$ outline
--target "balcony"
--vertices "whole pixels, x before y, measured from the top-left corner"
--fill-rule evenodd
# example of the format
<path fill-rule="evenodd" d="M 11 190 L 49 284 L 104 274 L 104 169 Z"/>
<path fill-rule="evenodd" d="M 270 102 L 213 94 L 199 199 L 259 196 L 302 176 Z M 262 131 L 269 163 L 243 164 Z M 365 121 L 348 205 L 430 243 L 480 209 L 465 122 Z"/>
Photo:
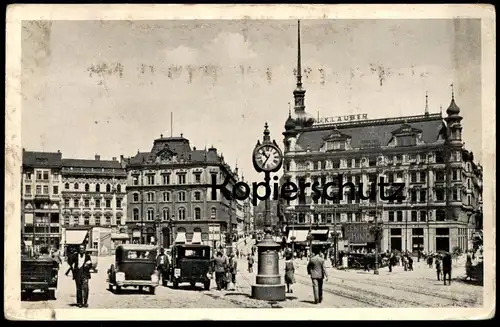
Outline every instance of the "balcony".
<path fill-rule="evenodd" d="M 48 194 L 35 194 L 35 199 L 46 200 L 50 200 L 50 195 Z"/>

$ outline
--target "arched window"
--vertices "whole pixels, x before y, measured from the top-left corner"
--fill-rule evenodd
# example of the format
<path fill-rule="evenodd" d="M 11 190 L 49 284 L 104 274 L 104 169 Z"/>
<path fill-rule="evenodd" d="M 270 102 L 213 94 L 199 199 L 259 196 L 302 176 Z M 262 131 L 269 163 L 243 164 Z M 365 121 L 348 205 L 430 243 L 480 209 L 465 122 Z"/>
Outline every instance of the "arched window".
<path fill-rule="evenodd" d="M 70 188 L 69 183 L 65 183 L 65 189 L 68 190 Z"/>
<path fill-rule="evenodd" d="M 133 201 L 135 202 L 139 202 L 139 194 L 138 193 L 134 193 L 133 196 Z"/>
<path fill-rule="evenodd" d="M 100 192 L 100 184 L 96 184 L 95 186 L 95 190 L 96 192 Z"/>
<path fill-rule="evenodd" d="M 79 186 L 78 183 L 75 183 L 74 185 L 74 189 L 77 190 L 78 190 Z"/>
<path fill-rule="evenodd" d="M 133 220 L 139 220 L 139 209 L 135 208 L 134 210 L 133 208 Z"/>
<path fill-rule="evenodd" d="M 168 220 L 170 215 L 169 208 L 164 208 L 162 214 L 163 220 Z"/>
<path fill-rule="evenodd" d="M 185 208 L 179 208 L 178 211 L 178 219 L 181 220 L 185 220 L 186 216 L 186 212 Z"/>
<path fill-rule="evenodd" d="M 78 207 L 79 205 L 79 199 L 73 199 L 73 205 L 74 207 Z"/>
<path fill-rule="evenodd" d="M 109 192 L 107 193 L 111 192 L 111 186 L 112 185 L 108 184 L 106 186 L 106 192 Z"/>
<path fill-rule="evenodd" d="M 121 186 L 119 183 L 117 186 L 117 192 L 119 192 L 120 194 L 121 190 Z"/>
<path fill-rule="evenodd" d="M 147 211 L 147 220 L 151 220 L 150 221 L 154 220 L 154 209 L 150 208 Z"/>
<path fill-rule="evenodd" d="M 196 214 L 194 215 L 196 220 L 200 220 L 201 218 L 201 209 L 199 208 L 195 208 L 194 213 Z"/>
<path fill-rule="evenodd" d="M 85 185 L 85 191 L 88 192 L 89 192 L 90 188 L 89 184 L 87 182 Z"/>
<path fill-rule="evenodd" d="M 215 208 L 211 208 L 211 217 L 212 219 L 216 219 L 217 215 L 217 209 Z"/>
<path fill-rule="evenodd" d="M 436 210 L 436 221 L 445 221 L 446 213 L 445 215 L 445 210 L 441 209 L 437 209 L 439 210 Z"/>

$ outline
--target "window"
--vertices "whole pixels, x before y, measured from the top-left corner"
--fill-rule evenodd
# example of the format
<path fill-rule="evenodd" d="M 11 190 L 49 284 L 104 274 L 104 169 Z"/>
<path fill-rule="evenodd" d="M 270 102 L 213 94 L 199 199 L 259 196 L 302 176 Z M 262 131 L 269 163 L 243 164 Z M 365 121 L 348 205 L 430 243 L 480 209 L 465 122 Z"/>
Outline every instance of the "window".
<path fill-rule="evenodd" d="M 427 193 L 426 190 L 420 190 L 420 202 L 423 203 L 427 202 L 427 195 L 426 197 Z"/>
<path fill-rule="evenodd" d="M 402 155 L 396 155 L 396 164 L 401 164 L 403 160 L 403 159 Z"/>
<path fill-rule="evenodd" d="M 48 180 L 49 178 L 49 172 L 48 171 L 44 171 L 43 174 L 43 178 L 44 180 Z"/>
<path fill-rule="evenodd" d="M 95 208 L 100 208 L 101 207 L 101 203 L 99 199 L 96 199 L 95 202 Z"/>
<path fill-rule="evenodd" d="M 421 183 L 425 183 L 426 181 L 426 173 L 424 172 L 420 172 L 419 175 L 420 175 L 419 178 Z"/>
<path fill-rule="evenodd" d="M 152 192 L 148 192 L 147 195 L 147 201 L 150 202 L 154 202 L 155 200 L 155 194 Z"/>
<path fill-rule="evenodd" d="M 467 188 L 470 189 L 471 188 L 471 184 L 470 179 L 467 179 Z"/>
<path fill-rule="evenodd" d="M 31 193 L 31 187 L 30 185 L 26 185 L 25 188 L 25 195 L 31 195 L 32 191 Z"/>
<path fill-rule="evenodd" d="M 135 208 L 133 210 L 133 220 L 139 220 L 139 209 Z"/>
<path fill-rule="evenodd" d="M 371 167 L 376 166 L 376 158 L 369 158 L 369 167 Z"/>
<path fill-rule="evenodd" d="M 64 201 L 64 205 L 65 207 L 69 207 L 70 206 L 69 201 L 70 203 L 69 199 L 65 199 Z"/>
<path fill-rule="evenodd" d="M 347 213 L 347 222 L 352 222 L 353 220 L 353 214 L 351 213 Z"/>
<path fill-rule="evenodd" d="M 352 159 L 346 159 L 347 168 L 352 168 Z"/>
<path fill-rule="evenodd" d="M 150 208 L 147 211 L 147 220 L 150 221 L 154 220 L 154 209 Z"/>
<path fill-rule="evenodd" d="M 441 209 L 437 209 L 439 210 L 436 210 L 436 221 L 445 221 L 445 216 L 446 218 L 445 211 Z"/>
<path fill-rule="evenodd" d="M 42 180 L 43 176 L 41 171 L 37 171 L 36 174 L 36 179 L 38 180 Z"/>
<path fill-rule="evenodd" d="M 402 235 L 402 231 L 401 228 L 394 228 L 390 229 L 390 232 L 391 236 L 400 236 Z"/>
<path fill-rule="evenodd" d="M 139 202 L 139 195 L 138 193 L 134 193 L 133 196 L 133 202 Z"/>
<path fill-rule="evenodd" d="M 473 204 L 471 202 L 471 195 L 468 195 L 467 198 L 467 205 L 471 206 L 469 205 Z"/>
<path fill-rule="evenodd" d="M 417 192 L 415 190 L 411 190 L 410 193 L 410 199 L 411 197 L 410 201 L 413 202 L 417 202 Z"/>
<path fill-rule="evenodd" d="M 355 214 L 355 222 L 361 222 L 361 213 L 357 212 Z"/>
<path fill-rule="evenodd" d="M 84 207 L 88 208 L 89 206 L 90 208 L 90 201 L 87 199 L 85 199 L 84 202 Z"/>
<path fill-rule="evenodd" d="M 84 225 L 88 226 L 90 222 L 89 219 L 89 217 L 84 217 Z"/>
<path fill-rule="evenodd" d="M 186 176 L 185 174 L 181 174 L 179 175 L 178 176 L 178 184 L 185 184 L 186 182 Z"/>
<path fill-rule="evenodd" d="M 401 211 L 397 211 L 397 220 L 398 222 L 402 222 L 403 220 L 403 212 Z"/>
<path fill-rule="evenodd" d="M 194 200 L 197 201 L 201 201 L 201 192 L 197 191 L 195 192 L 194 193 Z"/>
<path fill-rule="evenodd" d="M 182 202 L 185 201 L 186 201 L 186 193 L 184 191 L 180 191 L 178 194 L 178 201 Z"/>
<path fill-rule="evenodd" d="M 150 185 L 154 185 L 155 183 L 155 176 L 153 175 L 148 175 L 147 178 L 147 184 Z"/>
<path fill-rule="evenodd" d="M 170 174 L 167 174 L 163 175 L 163 184 L 166 185 L 170 184 Z"/>
<path fill-rule="evenodd" d="M 88 183 L 86 183 L 84 187 L 85 188 L 85 192 L 89 192 L 90 191 L 90 187 Z"/>
<path fill-rule="evenodd" d="M 436 228 L 436 235 L 439 236 L 448 236 L 449 234 L 449 228 Z"/>
<path fill-rule="evenodd" d="M 96 226 L 100 226 L 100 217 L 95 217 L 95 224 Z"/>
<path fill-rule="evenodd" d="M 78 207 L 79 205 L 79 199 L 73 199 L 73 205 L 74 207 Z"/>
<path fill-rule="evenodd" d="M 439 151 L 440 152 L 436 152 L 436 163 L 444 163 L 444 156 L 443 152 Z"/>
<path fill-rule="evenodd" d="M 453 201 L 458 201 L 460 200 L 460 196 L 459 193 L 460 193 L 459 189 L 456 188 L 452 190 L 452 193 Z"/>
<path fill-rule="evenodd" d="M 119 183 L 117 186 L 117 192 L 121 193 L 121 186 Z"/>
<path fill-rule="evenodd" d="M 420 211 L 420 221 L 425 222 L 427 218 L 427 212 L 425 211 Z"/>
<path fill-rule="evenodd" d="M 31 173 L 27 173 L 29 172 L 25 173 L 25 176 L 26 180 L 31 180 Z"/>
<path fill-rule="evenodd" d="M 116 206 L 117 208 L 121 208 L 121 199 L 117 199 L 116 202 Z"/>
<path fill-rule="evenodd" d="M 139 181 L 138 176 L 133 176 L 133 185 L 139 185 Z"/>
<path fill-rule="evenodd" d="M 74 189 L 77 190 L 79 189 L 79 187 L 78 183 L 75 183 L 74 185 Z"/>
<path fill-rule="evenodd" d="M 170 192 L 163 192 L 163 201 L 165 202 L 169 202 L 170 200 Z"/>
<path fill-rule="evenodd" d="M 436 181 L 439 182 L 443 182 L 445 178 L 444 177 L 444 173 L 441 169 L 440 171 L 436 171 L 435 178 Z"/>
<path fill-rule="evenodd" d="M 411 211 L 411 221 L 413 222 L 417 222 L 418 218 L 418 212 L 416 211 Z"/>
<path fill-rule="evenodd" d="M 68 190 L 69 190 L 69 183 L 65 183 L 65 189 Z"/>
<path fill-rule="evenodd" d="M 163 218 L 163 220 L 169 220 L 170 215 L 169 208 L 164 208 L 162 212 Z"/>
<path fill-rule="evenodd" d="M 359 168 L 360 166 L 360 159 L 354 159 L 354 166 L 355 168 Z"/>
<path fill-rule="evenodd" d="M 105 203 L 106 208 L 111 208 L 111 200 L 106 200 Z"/>
<path fill-rule="evenodd" d="M 111 186 L 112 185 L 108 184 L 106 186 L 106 191 L 107 193 L 111 192 Z"/>
<path fill-rule="evenodd" d="M 95 190 L 96 192 L 100 192 L 100 184 L 96 184 L 95 186 Z"/>
<path fill-rule="evenodd" d="M 417 174 L 416 172 L 412 172 L 410 175 L 410 179 L 411 183 L 417 183 Z"/>
<path fill-rule="evenodd" d="M 211 219 L 216 219 L 217 215 L 217 209 L 215 208 L 211 208 L 211 216 L 210 214 Z"/>
<path fill-rule="evenodd" d="M 47 195 L 48 193 L 49 195 L 49 189 L 48 185 L 44 185 L 43 188 L 43 194 Z"/>
<path fill-rule="evenodd" d="M 389 222 L 394 222 L 394 213 L 393 211 L 389 211 L 388 214 L 388 218 Z"/>
<path fill-rule="evenodd" d="M 445 201 L 445 196 L 444 189 L 440 188 L 438 189 L 436 189 L 436 201 Z"/>
<path fill-rule="evenodd" d="M 201 218 L 201 209 L 199 208 L 195 208 L 194 212 L 195 214 L 195 220 L 200 220 Z"/>
<path fill-rule="evenodd" d="M 455 181 L 460 180 L 460 171 L 458 169 L 454 169 L 452 172 L 452 180 Z"/>
<path fill-rule="evenodd" d="M 195 178 L 195 183 L 201 183 L 201 173 L 196 173 L 194 174 Z"/>
<path fill-rule="evenodd" d="M 181 220 L 185 220 L 186 216 L 186 213 L 184 208 L 179 208 L 178 211 L 178 219 Z"/>

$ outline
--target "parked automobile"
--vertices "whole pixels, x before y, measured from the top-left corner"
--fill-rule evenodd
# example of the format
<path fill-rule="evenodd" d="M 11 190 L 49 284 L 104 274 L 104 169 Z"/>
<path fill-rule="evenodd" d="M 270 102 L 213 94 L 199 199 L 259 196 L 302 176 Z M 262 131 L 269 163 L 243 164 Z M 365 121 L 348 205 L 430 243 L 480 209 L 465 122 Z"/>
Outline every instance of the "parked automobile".
<path fill-rule="evenodd" d="M 178 288 L 180 283 L 189 283 L 194 286 L 198 283 L 203 283 L 205 290 L 209 290 L 211 281 L 210 276 L 211 256 L 211 247 L 207 245 L 195 244 L 178 244 L 173 246 L 172 251 L 172 262 L 169 273 L 169 278 L 172 283 L 174 288 Z"/>
<path fill-rule="evenodd" d="M 36 290 L 40 290 L 47 294 L 48 298 L 52 300 L 56 299 L 55 294 L 57 288 L 58 280 L 59 263 L 49 256 L 31 257 L 22 254 L 21 261 L 21 292 L 25 292 L 29 296 Z"/>
<path fill-rule="evenodd" d="M 115 288 L 116 292 L 120 292 L 123 287 L 138 287 L 140 291 L 145 287 L 149 287 L 149 293 L 154 295 L 155 289 L 159 284 L 159 277 L 156 268 L 157 249 L 155 245 L 133 244 L 123 244 L 118 246 L 115 251 L 115 263 L 111 265 L 107 273 L 108 277 L 107 282 L 111 291 Z"/>

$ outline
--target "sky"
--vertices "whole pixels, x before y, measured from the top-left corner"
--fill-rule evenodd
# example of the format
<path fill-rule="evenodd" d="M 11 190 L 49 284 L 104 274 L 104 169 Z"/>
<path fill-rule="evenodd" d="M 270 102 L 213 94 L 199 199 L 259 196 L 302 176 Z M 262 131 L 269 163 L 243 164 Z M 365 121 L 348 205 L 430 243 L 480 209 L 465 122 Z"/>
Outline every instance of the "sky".
<path fill-rule="evenodd" d="M 197 150 L 214 145 L 232 167 L 237 165 L 247 181 L 259 181 L 263 178 L 253 171 L 251 155 L 257 140 L 262 138 L 264 122 L 268 122 L 272 138 L 282 146 L 284 126 L 295 85 L 294 71 L 297 54 L 297 20 L 284 20 L 97 21 L 24 21 L 22 33 L 22 145 L 28 151 L 61 151 L 65 158 L 93 158 L 96 153 L 105 159 L 150 151 L 155 137 L 183 134 Z M 301 37 L 303 81 L 306 92 L 306 111 L 320 117 L 365 113 L 371 118 L 424 114 L 426 91 L 431 113 L 445 112 L 451 100 L 451 84 L 454 84 L 455 98 L 463 117 L 463 137 L 467 147 L 481 161 L 481 39 L 480 20 L 411 19 L 403 20 L 324 20 L 301 20 Z"/>

